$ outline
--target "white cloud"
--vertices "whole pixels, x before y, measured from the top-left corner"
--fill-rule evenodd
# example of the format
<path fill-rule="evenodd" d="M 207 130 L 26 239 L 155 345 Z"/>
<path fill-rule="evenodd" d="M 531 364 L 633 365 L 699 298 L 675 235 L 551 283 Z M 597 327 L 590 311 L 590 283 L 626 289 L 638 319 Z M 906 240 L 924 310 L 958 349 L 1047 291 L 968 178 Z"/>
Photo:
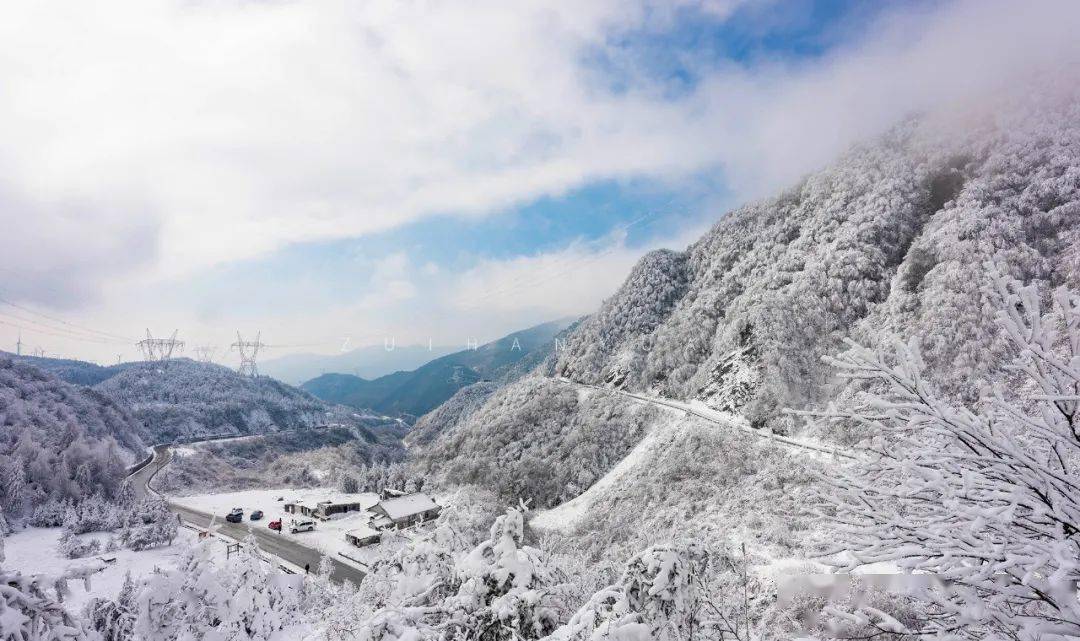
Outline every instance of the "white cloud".
<path fill-rule="evenodd" d="M 82 302 L 105 282 L 110 309 L 97 316 L 100 323 L 131 318 L 133 309 L 152 317 L 154 284 L 213 264 L 265 254 L 288 243 L 356 236 L 438 214 L 476 215 L 542 194 L 558 194 L 596 179 L 640 176 L 672 180 L 720 166 L 740 197 L 766 195 L 915 109 L 992 94 L 1011 82 L 1045 72 L 1073 87 L 1080 62 L 1080 2 L 971 0 L 912 10 L 904 6 L 824 57 L 794 63 L 765 60 L 709 67 L 697 89 L 673 99 L 639 76 L 620 94 L 591 84 L 595 71 L 583 67 L 583 51 L 608 47 L 614 30 L 670 27 L 677 13 L 661 0 L 598 0 L 582 3 L 485 1 L 463 5 L 444 1 L 192 2 L 185 0 L 111 0 L 89 4 L 42 0 L 6 6 L 0 29 L 0 292 L 52 306 Z M 463 276 L 404 264 L 370 303 L 395 308 L 398 319 L 426 298 L 421 280 L 437 275 L 449 283 L 446 307 L 462 314 L 470 305 L 490 304 L 507 315 L 587 312 L 616 287 L 639 254 L 614 239 L 602 246 L 574 245 L 558 253 L 484 263 Z M 285 302 L 277 331 L 313 310 L 289 309 Z M 698 7 L 724 17 L 737 2 L 706 2 Z M 328 333 L 350 321 L 319 319 Z M 566 265 L 586 266 L 567 279 Z"/>
<path fill-rule="evenodd" d="M 0 26 L 0 137 L 0 189 L 16 194 L 27 205 L 0 213 L 5 224 L 15 224 L 44 206 L 72 206 L 90 225 L 115 223 L 110 203 L 122 199 L 145 205 L 127 212 L 129 219 L 154 219 L 160 230 L 154 276 L 182 274 L 214 263 L 252 257 L 293 242 L 354 236 L 395 226 L 438 212 L 475 213 L 545 193 L 560 192 L 592 178 L 658 169 L 691 169 L 696 162 L 681 149 L 679 130 L 684 106 L 662 102 L 640 91 L 614 97 L 587 85 L 579 61 L 585 47 L 601 45 L 609 31 L 663 18 L 662 3 L 604 1 L 587 3 L 507 2 L 458 3 L 382 0 L 363 2 L 200 3 L 183 0 L 137 0 L 84 3 L 45 0 L 6 7 Z M 53 244 L 39 248 L 49 258 Z"/>
<path fill-rule="evenodd" d="M 614 293 L 634 265 L 647 250 L 663 247 L 682 249 L 705 231 L 698 227 L 690 227 L 656 238 L 646 247 L 627 247 L 625 232 L 618 231 L 596 242 L 578 241 L 560 250 L 498 260 L 487 260 L 456 276 L 451 286 L 444 294 L 444 307 L 468 315 L 489 315 L 548 320 L 561 317 L 581 315 L 594 311 L 602 300 Z"/>

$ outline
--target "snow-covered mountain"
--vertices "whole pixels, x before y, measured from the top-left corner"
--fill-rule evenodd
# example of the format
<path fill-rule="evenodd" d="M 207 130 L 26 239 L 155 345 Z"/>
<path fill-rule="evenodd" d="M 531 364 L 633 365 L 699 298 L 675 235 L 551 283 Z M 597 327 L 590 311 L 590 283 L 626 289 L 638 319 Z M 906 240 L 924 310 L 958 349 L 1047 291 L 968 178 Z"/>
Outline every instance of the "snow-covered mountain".
<path fill-rule="evenodd" d="M 879 346 L 895 335 L 920 336 L 927 367 L 948 394 L 970 401 L 1001 375 L 1001 344 L 985 301 L 986 260 L 996 261 L 1015 277 L 1044 287 L 1080 285 L 1080 105 L 1073 99 L 1033 100 L 1022 105 L 995 105 L 993 110 L 911 118 L 875 142 L 854 149 L 831 167 L 810 176 L 778 197 L 746 206 L 723 216 L 706 235 L 682 252 L 658 251 L 642 259 L 622 288 L 572 335 L 554 364 L 553 373 L 584 382 L 606 384 L 683 399 L 700 398 L 715 407 L 744 414 L 757 426 L 789 431 L 778 409 L 827 401 L 838 394 L 820 357 L 840 350 L 844 337 Z"/>
<path fill-rule="evenodd" d="M 400 371 L 371 380 L 347 374 L 325 374 L 303 384 L 302 389 L 324 400 L 360 408 L 368 408 L 391 415 L 423 415 L 442 404 L 462 388 L 484 381 L 507 382 L 518 379 L 534 369 L 554 352 L 554 339 L 562 334 L 575 320 L 567 318 L 545 323 L 513 333 L 494 341 L 435 359 L 412 371 Z"/>
<path fill-rule="evenodd" d="M 664 518 L 695 521 L 695 529 L 740 528 L 774 554 L 791 554 L 791 541 L 766 543 L 782 519 L 804 528 L 797 506 L 783 503 L 783 519 L 754 515 L 753 502 L 777 507 L 832 464 L 828 458 L 766 440 L 752 445 L 676 410 L 642 418 L 632 401 L 574 387 L 557 378 L 692 402 L 763 432 L 848 445 L 867 435 L 854 429 L 812 433 L 782 411 L 846 401 L 856 389 L 837 380 L 821 356 L 842 352 L 846 337 L 876 348 L 898 337 L 918 339 L 929 381 L 950 398 L 971 403 L 992 385 L 1009 380 L 1007 349 L 985 292 L 990 260 L 1010 275 L 1047 291 L 1061 284 L 1080 291 L 1080 102 L 1076 96 L 1050 99 L 1032 95 L 1017 103 L 983 105 L 976 111 L 937 113 L 910 119 L 776 197 L 724 214 L 710 231 L 684 251 L 656 251 L 642 258 L 619 291 L 569 334 L 566 345 L 538 373 L 492 393 L 481 408 L 440 425 L 440 437 L 417 451 L 417 461 L 452 485 L 476 484 L 494 488 L 507 500 L 532 499 L 542 508 L 575 498 L 626 460 L 618 481 L 590 493 L 578 532 L 635 541 L 629 550 L 664 538 Z M 595 441 L 604 443 L 603 457 L 592 454 Z"/>
<path fill-rule="evenodd" d="M 331 424 L 375 428 L 386 422 L 364 411 L 323 402 L 302 390 L 265 376 L 251 378 L 224 366 L 181 358 L 165 362 L 133 362 L 105 367 L 80 361 L 9 355 L 13 360 L 30 364 L 70 383 L 87 386 L 127 409 L 137 421 L 139 435 L 147 444 L 217 434 L 257 434 Z"/>

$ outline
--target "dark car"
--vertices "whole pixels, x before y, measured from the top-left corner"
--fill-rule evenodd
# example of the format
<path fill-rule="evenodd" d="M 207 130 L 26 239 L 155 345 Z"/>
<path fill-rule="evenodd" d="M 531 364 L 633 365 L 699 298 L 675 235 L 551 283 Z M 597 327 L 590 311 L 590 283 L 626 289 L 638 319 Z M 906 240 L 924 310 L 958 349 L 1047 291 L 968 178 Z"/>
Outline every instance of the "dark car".
<path fill-rule="evenodd" d="M 243 519 L 242 513 L 231 513 L 225 516 L 226 521 L 233 523 L 241 523 Z"/>
<path fill-rule="evenodd" d="M 282 528 L 282 524 L 281 520 L 276 520 L 268 523 L 268 526 L 270 529 L 280 531 Z"/>
<path fill-rule="evenodd" d="M 256 510 L 251 513 L 249 518 L 253 521 L 262 519 L 264 515 L 263 511 L 259 510 Z"/>

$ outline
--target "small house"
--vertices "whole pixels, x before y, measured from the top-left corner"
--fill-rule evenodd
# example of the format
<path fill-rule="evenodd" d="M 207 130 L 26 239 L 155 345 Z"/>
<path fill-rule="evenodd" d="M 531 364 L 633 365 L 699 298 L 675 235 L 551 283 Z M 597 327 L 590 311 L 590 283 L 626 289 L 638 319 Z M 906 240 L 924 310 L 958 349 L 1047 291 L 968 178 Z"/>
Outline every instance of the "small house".
<path fill-rule="evenodd" d="M 377 530 L 367 527 L 362 527 L 350 530 L 345 533 L 346 540 L 351 544 L 357 547 L 361 547 L 379 542 L 381 538 L 381 533 Z"/>
<path fill-rule="evenodd" d="M 373 515 L 371 522 L 372 526 L 381 529 L 392 527 L 402 527 L 425 521 L 433 520 L 441 513 L 441 507 L 432 498 L 423 493 L 416 493 L 387 499 L 381 501 L 369 510 Z"/>
<path fill-rule="evenodd" d="M 358 501 L 347 499 L 320 501 L 313 506 L 300 501 L 285 502 L 284 507 L 285 512 L 324 520 L 335 514 L 339 514 L 354 511 L 362 511 L 365 507 Z"/>

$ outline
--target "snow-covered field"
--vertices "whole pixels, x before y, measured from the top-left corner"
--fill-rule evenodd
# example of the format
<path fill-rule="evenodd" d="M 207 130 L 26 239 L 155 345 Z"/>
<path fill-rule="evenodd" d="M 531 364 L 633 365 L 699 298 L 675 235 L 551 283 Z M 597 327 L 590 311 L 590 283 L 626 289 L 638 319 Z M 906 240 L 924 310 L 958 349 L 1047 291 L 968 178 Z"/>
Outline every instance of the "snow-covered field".
<path fill-rule="evenodd" d="M 340 552 L 365 563 L 373 559 L 378 553 L 380 544 L 357 548 L 346 541 L 344 532 L 365 526 L 370 516 L 367 510 L 378 502 L 378 495 L 372 493 L 346 494 L 328 488 L 312 488 L 308 489 L 264 489 L 235 492 L 198 495 L 171 498 L 174 502 L 190 508 L 218 515 L 222 519 L 234 506 L 243 508 L 245 515 L 245 523 L 252 527 L 267 528 L 270 521 L 281 519 L 284 526 L 280 536 L 295 539 L 305 545 L 336 556 Z M 325 500 L 340 502 L 359 502 L 364 510 L 336 515 L 325 521 L 316 519 L 315 531 L 292 534 L 287 531 L 288 523 L 295 518 L 304 518 L 284 512 L 284 503 L 297 501 L 312 505 Z M 252 522 L 248 519 L 253 510 L 261 510 L 265 513 L 261 520 Z"/>
<path fill-rule="evenodd" d="M 185 528 L 180 529 L 178 537 L 171 546 L 137 552 L 125 549 L 102 553 L 81 559 L 66 559 L 57 554 L 57 542 L 63 532 L 62 528 L 34 528 L 30 527 L 12 534 L 4 539 L 6 558 L 3 567 L 26 574 L 41 574 L 56 577 L 64 574 L 70 569 L 96 565 L 103 569 L 90 577 L 90 586 L 88 591 L 82 581 L 75 580 L 69 581 L 70 594 L 65 597 L 64 604 L 69 611 L 77 613 L 93 597 L 115 598 L 121 588 L 127 571 L 135 578 L 147 577 L 155 567 L 172 568 L 185 545 L 195 540 L 195 533 Z M 110 536 L 106 532 L 80 535 L 80 539 L 96 538 L 104 544 Z M 115 558 L 115 562 L 105 563 L 103 558 Z M 224 546 L 220 549 L 224 557 Z"/>

